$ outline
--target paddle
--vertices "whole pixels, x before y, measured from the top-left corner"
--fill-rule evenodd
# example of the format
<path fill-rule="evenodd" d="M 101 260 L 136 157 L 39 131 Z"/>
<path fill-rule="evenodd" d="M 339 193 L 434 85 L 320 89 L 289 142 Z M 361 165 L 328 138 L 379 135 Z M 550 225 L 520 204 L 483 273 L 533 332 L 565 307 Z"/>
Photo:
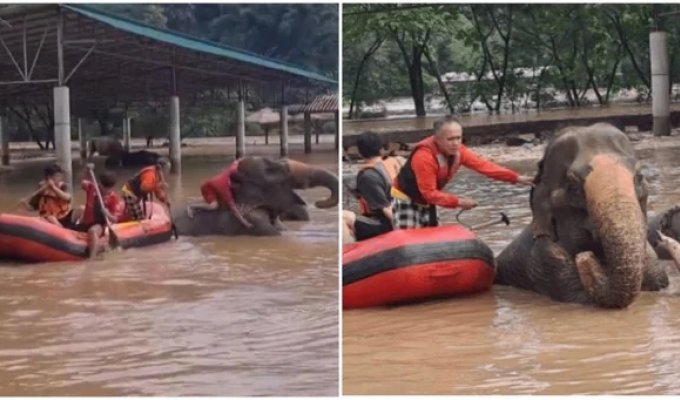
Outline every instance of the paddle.
<path fill-rule="evenodd" d="M 93 166 L 88 165 L 88 169 L 91 181 L 93 182 L 97 198 L 103 214 L 107 227 L 109 230 L 109 245 L 114 249 L 119 247 L 120 243 L 119 239 L 114 231 L 111 223 L 105 212 L 106 208 L 99 187 L 96 177 L 94 173 Z"/>
<path fill-rule="evenodd" d="M 167 208 L 168 215 L 175 240 L 179 239 L 178 238 L 178 234 L 176 226 L 173 219 L 171 206 L 170 201 L 167 199 L 168 195 L 166 192 L 165 196 L 166 194 L 165 204 Z M 165 184 L 166 188 L 168 186 L 164 178 L 162 167 L 158 168 L 158 172 L 161 182 Z"/>

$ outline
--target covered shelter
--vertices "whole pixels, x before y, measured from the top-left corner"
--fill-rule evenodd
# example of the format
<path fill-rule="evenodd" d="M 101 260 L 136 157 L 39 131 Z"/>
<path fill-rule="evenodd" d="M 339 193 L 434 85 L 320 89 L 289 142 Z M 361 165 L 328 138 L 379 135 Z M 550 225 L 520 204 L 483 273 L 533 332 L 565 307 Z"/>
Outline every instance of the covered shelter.
<path fill-rule="evenodd" d="M 305 104 L 293 106 L 291 108 L 291 114 L 295 114 L 304 113 L 304 148 L 305 153 L 311 153 L 311 114 L 318 113 L 334 113 L 335 131 L 335 148 L 339 149 L 339 124 L 338 93 L 330 94 L 320 95 L 316 97 L 310 102 Z M 316 143 L 319 144 L 319 134 L 317 131 L 316 139 Z"/>
<path fill-rule="evenodd" d="M 242 50 L 156 27 L 105 12 L 94 6 L 78 4 L 60 4 L 38 5 L 10 5 L 0 9 L 0 89 L 0 137 L 3 165 L 9 164 L 8 132 L 3 132 L 2 120 L 9 105 L 33 103 L 51 94 L 53 103 L 55 146 L 57 161 L 72 180 L 71 153 L 71 115 L 84 116 L 92 107 L 104 104 L 132 104 L 136 102 L 165 101 L 168 107 L 169 153 L 174 173 L 181 168 L 180 126 L 180 99 L 212 89 L 224 89 L 238 104 L 236 142 L 236 157 L 245 156 L 245 96 L 255 94 L 267 104 L 277 105 L 282 116 L 281 156 L 287 155 L 287 105 L 299 93 L 337 92 L 337 82 L 318 73 Z M 130 131 L 129 117 L 124 117 L 124 142 L 129 145 Z M 84 139 L 79 131 L 82 147 Z"/>

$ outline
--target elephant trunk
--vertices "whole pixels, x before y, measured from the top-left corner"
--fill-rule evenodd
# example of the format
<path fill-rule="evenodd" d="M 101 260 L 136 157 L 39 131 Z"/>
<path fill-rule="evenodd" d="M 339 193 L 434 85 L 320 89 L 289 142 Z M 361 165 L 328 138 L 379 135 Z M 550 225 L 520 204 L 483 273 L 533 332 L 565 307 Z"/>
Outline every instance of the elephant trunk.
<path fill-rule="evenodd" d="M 641 290 L 643 268 L 645 260 L 646 229 L 640 205 L 636 196 L 633 174 L 619 161 L 608 155 L 598 155 L 589 163 L 592 168 L 586 179 L 584 188 L 587 208 L 593 222 L 595 233 L 601 241 L 605 259 L 603 265 L 597 267 L 600 271 L 592 271 L 590 282 L 591 288 L 586 287 L 596 304 L 606 307 L 623 308 L 632 303 Z"/>
<path fill-rule="evenodd" d="M 327 188 L 331 191 L 331 195 L 326 199 L 318 201 L 314 204 L 319 208 L 330 208 L 338 205 L 338 192 L 339 188 L 338 179 L 336 175 L 325 169 L 313 166 L 300 162 L 292 160 L 287 160 L 288 165 L 293 182 L 293 188 L 298 189 L 320 186 Z"/>

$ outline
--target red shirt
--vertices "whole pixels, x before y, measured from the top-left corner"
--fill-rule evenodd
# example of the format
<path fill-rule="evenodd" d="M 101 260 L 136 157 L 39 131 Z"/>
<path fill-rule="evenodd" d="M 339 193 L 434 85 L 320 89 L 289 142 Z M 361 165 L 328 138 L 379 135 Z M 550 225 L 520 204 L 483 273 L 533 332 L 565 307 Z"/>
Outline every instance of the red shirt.
<path fill-rule="evenodd" d="M 226 169 L 217 175 L 205 182 L 201 187 L 201 193 L 206 203 L 211 203 L 217 201 L 223 205 L 233 206 L 234 201 L 231 189 L 231 177 L 233 173 L 235 173 L 238 167 L 238 161 L 235 161 Z"/>
<path fill-rule="evenodd" d="M 94 223 L 94 206 L 98 201 L 95 186 L 90 180 L 81 180 L 81 188 L 85 191 L 86 195 L 85 207 L 81 223 L 90 225 Z M 120 208 L 121 202 L 119 197 L 115 191 L 111 191 L 107 194 L 102 193 L 103 201 L 106 208 L 112 215 L 116 217 L 116 220 L 110 222 L 115 223 L 120 218 L 121 210 Z"/>
<path fill-rule="evenodd" d="M 454 208 L 458 206 L 459 200 L 455 195 L 438 190 L 437 185 L 437 173 L 439 168 L 437 160 L 429 149 L 424 146 L 415 150 L 411 160 L 411 166 L 416 177 L 418 188 L 427 204 L 450 208 Z M 486 160 L 462 144 L 459 149 L 460 164 L 490 178 L 511 183 L 516 183 L 519 176 L 516 172 L 498 165 L 490 161 Z"/>

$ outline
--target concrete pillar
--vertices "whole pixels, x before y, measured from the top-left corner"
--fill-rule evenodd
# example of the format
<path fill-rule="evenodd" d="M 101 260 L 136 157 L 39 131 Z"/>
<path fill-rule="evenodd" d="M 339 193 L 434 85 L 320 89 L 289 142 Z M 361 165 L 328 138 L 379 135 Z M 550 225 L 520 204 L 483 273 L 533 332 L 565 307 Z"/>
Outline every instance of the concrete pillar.
<path fill-rule="evenodd" d="M 121 123 L 122 132 L 123 144 L 124 149 L 129 152 L 130 148 L 130 144 L 129 135 L 127 128 L 127 118 L 123 116 Z"/>
<path fill-rule="evenodd" d="M 82 119 L 78 117 L 77 122 L 77 130 L 79 143 L 80 153 L 80 158 L 83 165 L 85 165 L 87 157 L 87 138 L 86 134 L 82 131 Z"/>
<path fill-rule="evenodd" d="M 669 79 L 669 69 L 667 39 L 667 33 L 663 31 L 652 31 L 650 34 L 650 53 L 652 84 L 652 104 L 653 126 L 653 132 L 655 136 L 663 136 L 670 135 L 671 126 L 670 123 L 670 102 Z"/>
<path fill-rule="evenodd" d="M 131 133 L 130 118 L 124 116 L 122 121 L 123 141 L 123 145 L 125 149 L 125 150 L 129 152 L 131 147 Z"/>
<path fill-rule="evenodd" d="M 4 167 L 10 165 L 9 140 L 9 132 L 7 126 L 7 121 L 6 116 L 4 110 L 0 109 L 0 148 L 1 162 Z"/>
<path fill-rule="evenodd" d="M 180 111 L 179 96 L 171 96 L 170 101 L 170 108 L 169 113 L 170 117 L 169 134 L 170 134 L 169 141 L 169 147 L 171 166 L 171 173 L 178 173 L 181 169 L 181 145 L 180 122 Z"/>
<path fill-rule="evenodd" d="M 305 154 L 309 154 L 312 150 L 311 137 L 311 115 L 309 112 L 305 112 L 304 115 L 304 150 Z"/>
<path fill-rule="evenodd" d="M 288 157 L 288 115 L 287 106 L 283 105 L 282 104 L 280 112 L 280 157 Z"/>
<path fill-rule="evenodd" d="M 236 144 L 236 158 L 240 158 L 245 156 L 245 103 L 243 99 L 239 99 L 237 107 L 237 121 Z"/>
<path fill-rule="evenodd" d="M 335 113 L 334 117 L 335 127 L 335 149 L 337 150 L 339 147 L 339 111 L 336 110 Z"/>
<path fill-rule="evenodd" d="M 68 185 L 70 193 L 72 190 L 73 184 L 72 163 L 71 147 L 70 104 L 70 99 L 69 88 L 66 86 L 59 86 L 54 88 L 53 92 L 54 98 L 54 124 L 55 150 L 57 162 L 64 172 L 65 176 L 65 180 Z"/>

